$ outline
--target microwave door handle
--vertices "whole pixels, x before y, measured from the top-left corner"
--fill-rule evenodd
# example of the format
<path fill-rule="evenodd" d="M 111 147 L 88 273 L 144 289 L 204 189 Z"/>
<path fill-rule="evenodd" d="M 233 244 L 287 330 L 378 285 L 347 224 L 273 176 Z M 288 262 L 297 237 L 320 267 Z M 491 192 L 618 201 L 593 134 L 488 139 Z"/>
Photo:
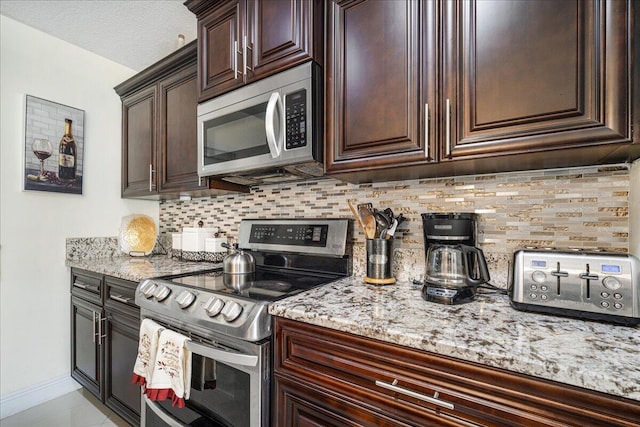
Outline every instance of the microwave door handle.
<path fill-rule="evenodd" d="M 282 116 L 282 109 L 280 95 L 278 92 L 273 92 L 270 97 L 267 105 L 265 119 L 265 126 L 267 143 L 271 154 L 272 158 L 276 158 L 280 156 L 283 134 L 283 130 L 280 128 L 280 135 L 275 135 L 276 108 L 280 105 L 279 110 Z"/>

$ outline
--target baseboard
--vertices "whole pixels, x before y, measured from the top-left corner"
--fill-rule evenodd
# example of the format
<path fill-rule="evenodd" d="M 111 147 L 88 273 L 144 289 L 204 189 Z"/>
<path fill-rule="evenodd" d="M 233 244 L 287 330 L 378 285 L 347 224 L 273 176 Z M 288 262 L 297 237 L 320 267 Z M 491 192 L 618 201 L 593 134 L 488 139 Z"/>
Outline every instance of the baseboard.
<path fill-rule="evenodd" d="M 0 398 L 0 420 L 20 412 L 78 389 L 82 387 L 69 375 L 64 375 L 63 377 L 55 378 L 9 394 Z"/>

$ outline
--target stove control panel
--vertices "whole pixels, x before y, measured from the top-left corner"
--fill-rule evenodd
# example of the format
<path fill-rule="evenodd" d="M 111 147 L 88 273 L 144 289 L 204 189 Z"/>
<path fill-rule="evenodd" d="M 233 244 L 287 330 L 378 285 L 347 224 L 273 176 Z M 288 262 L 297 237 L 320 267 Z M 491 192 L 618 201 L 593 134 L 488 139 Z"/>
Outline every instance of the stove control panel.
<path fill-rule="evenodd" d="M 640 324 L 640 261 L 631 255 L 615 253 L 540 249 L 524 249 L 514 253 L 512 276 L 509 291 L 512 306 L 518 309 L 626 324 Z"/>
<path fill-rule="evenodd" d="M 320 218 L 318 219 L 310 219 L 242 220 L 238 234 L 238 244 L 241 249 L 264 251 L 285 252 L 338 256 L 344 256 L 346 252 L 346 239 L 349 219 L 334 219 Z"/>
<path fill-rule="evenodd" d="M 154 318 L 154 314 L 161 318 L 170 319 L 178 323 L 194 325 L 198 325 L 219 333 L 249 341 L 259 341 L 271 335 L 271 322 L 267 302 L 247 300 L 224 295 L 202 289 L 189 288 L 166 280 L 156 279 L 147 279 L 138 284 L 135 295 L 135 301 L 145 317 Z"/>

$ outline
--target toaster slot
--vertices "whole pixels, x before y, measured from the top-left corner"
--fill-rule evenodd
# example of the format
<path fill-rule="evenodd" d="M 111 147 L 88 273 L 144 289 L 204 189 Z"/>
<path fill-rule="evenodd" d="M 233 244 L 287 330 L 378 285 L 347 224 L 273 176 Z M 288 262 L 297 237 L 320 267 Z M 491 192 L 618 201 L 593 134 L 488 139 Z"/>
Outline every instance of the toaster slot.
<path fill-rule="evenodd" d="M 592 274 L 590 271 L 590 265 L 586 263 L 586 271 L 582 273 L 579 274 L 580 279 L 584 280 L 585 285 L 586 289 L 585 290 L 585 294 L 587 299 L 590 299 L 591 295 L 591 281 L 598 281 L 600 277 L 596 274 Z"/>
<path fill-rule="evenodd" d="M 559 296 L 561 293 L 561 278 L 570 276 L 569 275 L 569 273 L 561 270 L 561 266 L 560 262 L 557 262 L 557 266 L 555 270 L 550 273 L 552 276 L 556 277 L 556 294 Z"/>

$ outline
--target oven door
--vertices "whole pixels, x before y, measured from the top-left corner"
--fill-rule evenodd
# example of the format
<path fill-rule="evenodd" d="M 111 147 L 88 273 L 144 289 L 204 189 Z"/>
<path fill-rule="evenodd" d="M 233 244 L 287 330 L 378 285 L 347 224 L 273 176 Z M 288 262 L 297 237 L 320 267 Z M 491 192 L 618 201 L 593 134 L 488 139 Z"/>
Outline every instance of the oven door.
<path fill-rule="evenodd" d="M 185 402 L 185 408 L 171 407 L 171 400 L 161 401 L 151 401 L 143 394 L 141 413 L 141 426 L 146 427 L 168 426 L 221 427 L 260 427 L 268 425 L 270 376 L 268 360 L 269 342 L 261 344 L 246 343 L 242 344 L 255 347 L 255 351 L 240 353 L 229 348 L 207 345 L 190 341 L 188 347 L 192 353 L 192 376 L 190 396 Z"/>

